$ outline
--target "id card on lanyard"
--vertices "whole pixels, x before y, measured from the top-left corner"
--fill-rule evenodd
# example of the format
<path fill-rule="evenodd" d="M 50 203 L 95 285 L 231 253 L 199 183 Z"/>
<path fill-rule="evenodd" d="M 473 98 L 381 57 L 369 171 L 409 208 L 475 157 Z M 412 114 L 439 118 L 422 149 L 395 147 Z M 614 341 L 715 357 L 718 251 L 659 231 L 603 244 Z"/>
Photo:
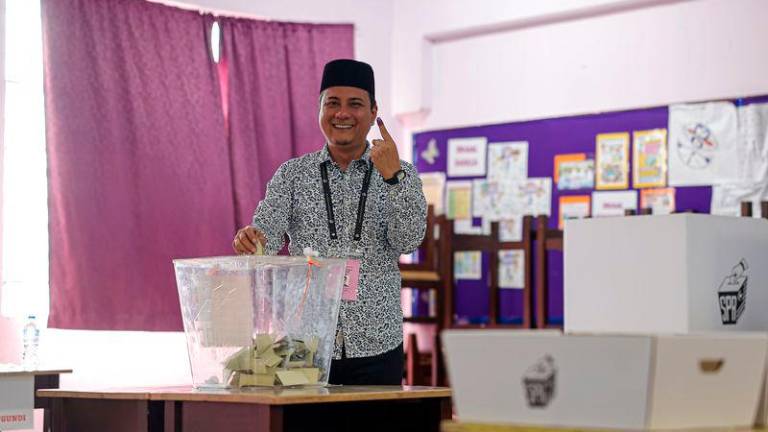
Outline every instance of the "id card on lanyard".
<path fill-rule="evenodd" d="M 356 301 L 358 296 L 358 290 L 361 260 L 363 256 L 363 251 L 359 245 L 362 235 L 362 229 L 364 218 L 365 208 L 372 170 L 372 164 L 369 160 L 365 174 L 359 200 L 353 240 L 354 246 L 350 245 L 342 246 L 339 241 L 334 213 L 327 167 L 331 161 L 324 161 L 320 166 L 324 196 L 327 213 L 330 242 L 329 255 L 335 257 L 347 259 L 342 300 L 349 301 Z"/>

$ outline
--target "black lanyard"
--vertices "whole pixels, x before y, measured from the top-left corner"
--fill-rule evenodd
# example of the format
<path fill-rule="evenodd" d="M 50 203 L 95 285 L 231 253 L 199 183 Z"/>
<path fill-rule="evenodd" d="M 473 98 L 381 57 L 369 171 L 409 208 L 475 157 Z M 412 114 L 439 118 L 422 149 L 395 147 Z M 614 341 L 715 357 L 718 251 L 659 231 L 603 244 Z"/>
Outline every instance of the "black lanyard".
<path fill-rule="evenodd" d="M 330 187 L 327 167 L 331 161 L 324 161 L 320 166 L 323 188 L 328 220 L 328 226 L 331 240 L 337 240 L 338 238 L 334 214 Z M 366 200 L 369 187 L 372 170 L 372 163 L 369 161 L 362 185 L 357 213 L 357 217 L 354 234 L 354 240 L 358 242 L 361 238 L 362 227 L 364 218 Z"/>

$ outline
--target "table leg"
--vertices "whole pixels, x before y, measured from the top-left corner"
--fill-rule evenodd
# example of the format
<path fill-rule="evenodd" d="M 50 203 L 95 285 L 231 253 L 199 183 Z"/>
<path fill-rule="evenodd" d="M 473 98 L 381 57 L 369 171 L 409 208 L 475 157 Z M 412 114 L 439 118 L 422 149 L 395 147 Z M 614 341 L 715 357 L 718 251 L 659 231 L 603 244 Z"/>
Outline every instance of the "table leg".
<path fill-rule="evenodd" d="M 54 374 L 50 375 L 36 375 L 34 378 L 34 389 L 35 393 L 34 400 L 34 407 L 37 409 L 43 409 L 43 432 L 58 432 L 56 424 L 52 422 L 51 410 L 52 408 L 51 399 L 47 398 L 38 398 L 36 395 L 37 390 L 42 389 L 54 389 L 59 387 L 59 374 Z"/>

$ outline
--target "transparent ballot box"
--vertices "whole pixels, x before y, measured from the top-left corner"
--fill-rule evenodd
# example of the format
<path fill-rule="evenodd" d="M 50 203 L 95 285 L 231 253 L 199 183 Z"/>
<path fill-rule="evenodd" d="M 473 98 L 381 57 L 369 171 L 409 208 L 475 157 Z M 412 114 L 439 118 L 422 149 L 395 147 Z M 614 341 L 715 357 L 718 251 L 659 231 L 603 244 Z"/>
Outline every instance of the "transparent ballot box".
<path fill-rule="evenodd" d="M 174 260 L 177 284 L 194 386 L 198 388 L 219 388 L 326 385 L 328 380 L 346 266 L 346 260 L 309 257 L 266 256 L 233 256 Z"/>

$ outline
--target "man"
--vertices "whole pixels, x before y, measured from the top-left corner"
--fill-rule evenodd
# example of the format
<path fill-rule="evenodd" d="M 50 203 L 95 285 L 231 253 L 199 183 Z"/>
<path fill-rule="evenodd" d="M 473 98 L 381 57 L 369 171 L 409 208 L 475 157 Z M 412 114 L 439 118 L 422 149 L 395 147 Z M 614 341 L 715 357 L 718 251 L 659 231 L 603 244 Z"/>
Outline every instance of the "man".
<path fill-rule="evenodd" d="M 292 255 L 301 255 L 307 246 L 322 256 L 360 259 L 360 283 L 352 299 L 342 301 L 330 380 L 334 384 L 400 385 L 403 371 L 402 318 L 398 261 L 400 255 L 414 251 L 422 241 L 426 224 L 426 204 L 420 180 L 413 166 L 399 159 L 396 145 L 377 113 L 373 69 L 366 63 L 345 59 L 330 61 L 324 68 L 320 92 L 319 124 L 327 142 L 322 150 L 287 161 L 276 172 L 267 187 L 266 195 L 255 212 L 252 225 L 239 229 L 232 246 L 239 253 L 255 253 L 261 245 L 267 254 L 276 254 L 282 247 L 285 232 L 290 238 L 289 250 Z M 366 137 L 375 120 L 383 138 L 367 142 Z"/>

